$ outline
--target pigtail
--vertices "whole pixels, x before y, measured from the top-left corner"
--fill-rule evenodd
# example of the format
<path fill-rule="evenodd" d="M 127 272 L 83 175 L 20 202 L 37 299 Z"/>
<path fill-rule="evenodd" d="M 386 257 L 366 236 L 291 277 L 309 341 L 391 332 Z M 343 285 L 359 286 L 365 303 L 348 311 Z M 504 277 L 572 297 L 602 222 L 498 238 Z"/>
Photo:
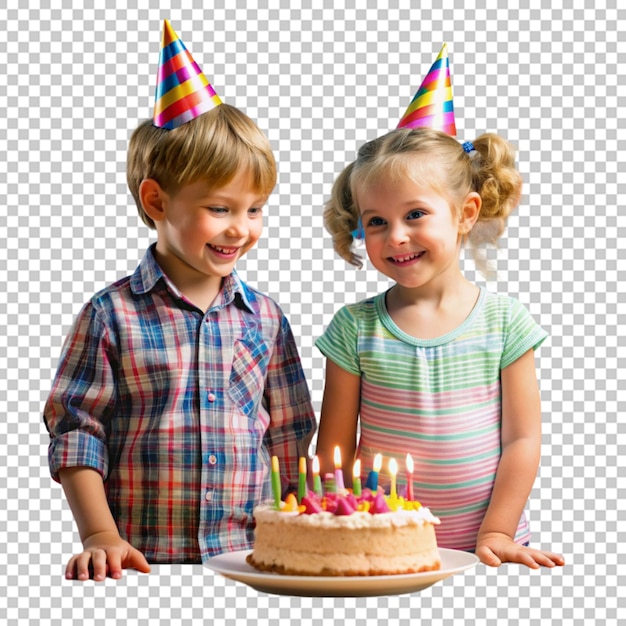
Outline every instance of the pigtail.
<path fill-rule="evenodd" d="M 507 218 L 517 206 L 521 198 L 522 178 L 515 164 L 515 148 L 505 139 L 495 134 L 488 133 L 480 136 L 472 143 L 475 150 L 471 155 L 472 187 L 481 197 L 482 202 L 479 218 L 466 238 L 471 254 L 479 271 L 488 278 L 495 278 L 495 269 L 488 259 L 486 248 L 496 247 L 506 227 Z"/>
<path fill-rule="evenodd" d="M 360 256 L 355 254 L 352 249 L 353 237 L 351 233 L 358 225 L 358 213 L 354 201 L 351 189 L 351 176 L 355 163 L 352 163 L 345 168 L 337 178 L 333 185 L 331 196 L 324 209 L 324 225 L 331 235 L 335 251 L 345 260 L 360 269 L 363 264 Z"/>
<path fill-rule="evenodd" d="M 515 148 L 506 140 L 495 134 L 488 133 L 482 135 L 472 143 L 477 153 L 471 155 L 472 167 L 472 187 L 481 196 L 482 204 L 478 221 L 470 235 L 472 243 L 488 243 L 495 244 L 504 231 L 507 218 L 517 206 L 521 198 L 522 178 L 515 164 Z"/>

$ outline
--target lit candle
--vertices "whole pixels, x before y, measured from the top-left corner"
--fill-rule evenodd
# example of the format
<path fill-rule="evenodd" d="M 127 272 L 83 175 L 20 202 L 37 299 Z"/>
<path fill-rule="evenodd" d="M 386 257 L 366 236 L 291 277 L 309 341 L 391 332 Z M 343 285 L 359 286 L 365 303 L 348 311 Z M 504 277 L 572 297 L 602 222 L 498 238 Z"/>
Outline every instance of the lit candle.
<path fill-rule="evenodd" d="M 343 492 L 345 489 L 341 464 L 341 452 L 339 446 L 335 446 L 334 451 L 335 477 L 336 490 L 339 493 Z"/>
<path fill-rule="evenodd" d="M 353 467 L 353 494 L 356 496 L 360 496 L 362 491 L 361 488 L 361 480 L 360 476 L 361 468 L 361 460 L 356 460 Z"/>
<path fill-rule="evenodd" d="M 281 486 L 279 470 L 279 462 L 277 456 L 272 456 L 271 461 L 271 481 L 272 489 L 274 500 L 274 505 L 276 510 L 280 510 L 281 506 Z"/>
<path fill-rule="evenodd" d="M 407 486 L 406 499 L 409 501 L 413 501 L 414 497 L 413 486 L 413 474 L 414 466 L 412 457 L 410 453 L 407 453 L 406 460 L 407 482 Z"/>
<path fill-rule="evenodd" d="M 320 497 L 323 495 L 320 474 L 320 466 L 319 459 L 316 454 L 313 459 L 312 467 L 313 475 L 313 490 L 316 495 Z"/>
<path fill-rule="evenodd" d="M 299 470 L 298 493 L 298 503 L 300 504 L 307 493 L 306 475 L 307 471 L 306 464 L 306 457 L 299 457 Z"/>
<path fill-rule="evenodd" d="M 373 463 L 373 468 L 369 473 L 366 485 L 371 491 L 376 492 L 378 488 L 378 475 L 382 466 L 382 455 L 379 453 L 375 455 Z"/>
<path fill-rule="evenodd" d="M 389 471 L 391 478 L 390 497 L 392 500 L 397 499 L 396 481 L 396 477 L 398 469 L 396 460 L 393 457 L 389 462 Z"/>

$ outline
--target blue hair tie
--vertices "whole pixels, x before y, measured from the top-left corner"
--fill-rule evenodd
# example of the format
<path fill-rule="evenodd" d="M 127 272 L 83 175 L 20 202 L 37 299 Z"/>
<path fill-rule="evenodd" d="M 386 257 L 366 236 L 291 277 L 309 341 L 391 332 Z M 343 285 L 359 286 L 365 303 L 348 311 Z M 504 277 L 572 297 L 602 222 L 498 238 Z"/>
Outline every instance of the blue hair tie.
<path fill-rule="evenodd" d="M 365 238 L 365 234 L 361 219 L 359 216 L 357 224 L 357 228 L 349 233 L 352 235 L 353 239 L 362 240 Z"/>
<path fill-rule="evenodd" d="M 474 151 L 475 151 L 475 147 L 471 141 L 465 141 L 462 145 L 464 151 L 468 154 Z"/>

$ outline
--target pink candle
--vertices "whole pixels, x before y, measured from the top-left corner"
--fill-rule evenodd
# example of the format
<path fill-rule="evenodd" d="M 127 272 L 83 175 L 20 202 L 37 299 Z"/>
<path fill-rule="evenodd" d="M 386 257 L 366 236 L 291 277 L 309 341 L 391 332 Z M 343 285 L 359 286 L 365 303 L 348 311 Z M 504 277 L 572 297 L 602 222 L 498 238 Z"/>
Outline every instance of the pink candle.
<path fill-rule="evenodd" d="M 411 453 L 407 453 L 406 460 L 407 484 L 406 500 L 413 501 L 414 497 L 413 486 L 413 473 L 414 467 L 413 460 L 410 454 Z"/>
<path fill-rule="evenodd" d="M 335 480 L 337 492 L 340 493 L 345 490 L 345 487 L 343 478 L 343 474 L 341 466 L 341 452 L 339 446 L 335 446 L 334 451 L 335 475 Z"/>

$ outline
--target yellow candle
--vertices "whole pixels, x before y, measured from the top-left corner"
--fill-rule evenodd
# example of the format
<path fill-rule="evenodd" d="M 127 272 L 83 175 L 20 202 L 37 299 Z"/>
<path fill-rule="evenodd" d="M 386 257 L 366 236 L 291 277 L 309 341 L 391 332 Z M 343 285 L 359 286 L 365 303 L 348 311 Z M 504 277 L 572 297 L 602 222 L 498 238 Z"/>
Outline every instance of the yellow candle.
<path fill-rule="evenodd" d="M 389 472 L 391 477 L 391 481 L 390 496 L 392 500 L 397 498 L 396 481 L 396 477 L 398 469 L 396 460 L 393 457 L 389 462 Z"/>

